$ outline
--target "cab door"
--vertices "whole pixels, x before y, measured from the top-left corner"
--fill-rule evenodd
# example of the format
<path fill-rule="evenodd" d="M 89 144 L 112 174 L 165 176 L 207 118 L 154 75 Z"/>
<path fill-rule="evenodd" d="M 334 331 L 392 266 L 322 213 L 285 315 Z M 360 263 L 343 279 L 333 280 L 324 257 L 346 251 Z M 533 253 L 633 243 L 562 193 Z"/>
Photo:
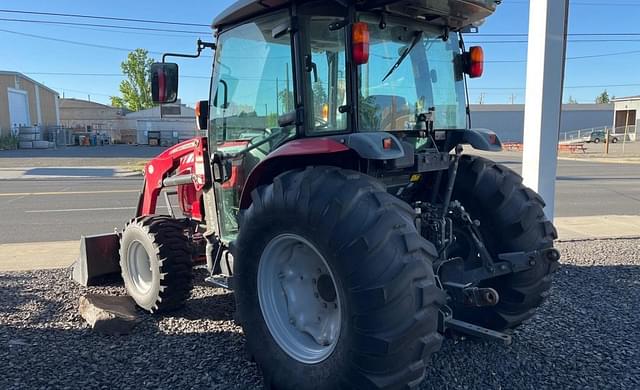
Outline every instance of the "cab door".
<path fill-rule="evenodd" d="M 212 156 L 225 156 L 224 163 L 231 177 L 222 183 L 215 182 L 216 202 L 222 241 L 234 240 L 238 230 L 239 200 L 246 178 L 252 169 L 278 146 L 295 135 L 293 126 L 279 127 L 279 118 L 291 111 L 295 110 L 292 51 L 292 40 L 287 27 L 291 20 L 289 10 L 283 10 L 221 32 L 218 38 L 216 54 L 214 60 L 210 99 L 209 143 Z"/>

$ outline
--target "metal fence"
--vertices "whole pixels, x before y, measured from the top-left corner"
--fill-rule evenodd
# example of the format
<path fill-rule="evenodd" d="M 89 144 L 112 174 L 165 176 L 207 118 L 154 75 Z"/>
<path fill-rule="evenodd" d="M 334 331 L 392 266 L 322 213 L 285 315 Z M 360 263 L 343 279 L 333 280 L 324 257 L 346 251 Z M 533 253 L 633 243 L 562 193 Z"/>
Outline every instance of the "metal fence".
<path fill-rule="evenodd" d="M 582 142 L 591 141 L 591 134 L 595 132 L 602 132 L 606 133 L 609 132 L 610 137 L 612 136 L 616 137 L 618 142 L 635 142 L 637 138 L 636 135 L 636 125 L 630 125 L 628 126 L 622 126 L 614 128 L 603 126 L 605 127 L 598 127 L 583 129 L 562 133 L 560 137 L 560 142 L 565 143 Z"/>

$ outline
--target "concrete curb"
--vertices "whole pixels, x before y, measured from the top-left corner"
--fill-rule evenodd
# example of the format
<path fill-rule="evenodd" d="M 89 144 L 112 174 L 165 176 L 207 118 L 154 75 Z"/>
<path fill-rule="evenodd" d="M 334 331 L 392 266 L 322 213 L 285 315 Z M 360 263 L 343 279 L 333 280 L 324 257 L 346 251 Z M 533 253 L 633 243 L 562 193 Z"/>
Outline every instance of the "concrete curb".
<path fill-rule="evenodd" d="M 621 158 L 613 158 L 591 157 L 586 157 L 582 158 L 574 157 L 558 157 L 558 160 L 573 161 L 600 163 L 621 164 L 625 164 L 640 165 L 640 159 L 636 160 L 632 160 Z"/>

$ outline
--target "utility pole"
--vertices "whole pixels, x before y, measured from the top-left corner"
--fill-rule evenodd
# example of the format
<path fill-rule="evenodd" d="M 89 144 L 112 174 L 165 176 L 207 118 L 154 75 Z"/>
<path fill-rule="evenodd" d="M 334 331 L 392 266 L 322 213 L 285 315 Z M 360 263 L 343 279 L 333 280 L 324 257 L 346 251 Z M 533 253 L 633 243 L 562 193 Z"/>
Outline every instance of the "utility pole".
<path fill-rule="evenodd" d="M 278 79 L 277 76 L 275 81 L 276 83 L 276 117 L 279 117 L 279 86 Z"/>
<path fill-rule="evenodd" d="M 286 113 L 288 113 L 292 110 L 289 106 L 291 98 L 290 94 L 289 83 L 290 83 L 289 76 L 289 66 L 288 62 L 284 65 L 286 65 L 286 92 L 287 90 L 286 97 L 285 105 L 286 109 Z"/>
<path fill-rule="evenodd" d="M 479 95 L 478 104 L 484 104 L 484 99 L 486 94 L 483 92 L 482 91 Z"/>
<path fill-rule="evenodd" d="M 510 101 L 512 105 L 515 104 L 515 99 L 517 95 L 512 93 L 510 96 Z"/>
<path fill-rule="evenodd" d="M 625 146 L 628 132 L 629 116 L 629 110 L 627 105 L 625 105 L 626 114 L 625 125 L 625 129 L 622 148 L 622 154 L 626 153 L 625 152 Z"/>
<path fill-rule="evenodd" d="M 569 0 L 537 0 L 529 2 L 529 23 L 524 126 L 523 174 L 524 184 L 538 192 L 546 203 L 545 215 L 553 221 L 555 198 L 555 185 L 557 169 L 557 159 L 565 63 Z"/>

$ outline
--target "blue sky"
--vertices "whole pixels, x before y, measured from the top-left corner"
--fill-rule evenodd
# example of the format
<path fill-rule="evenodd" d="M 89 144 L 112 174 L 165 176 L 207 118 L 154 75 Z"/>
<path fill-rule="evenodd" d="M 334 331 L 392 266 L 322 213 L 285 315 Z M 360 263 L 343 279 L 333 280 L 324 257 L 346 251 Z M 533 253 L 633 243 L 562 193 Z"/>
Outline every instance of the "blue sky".
<path fill-rule="evenodd" d="M 146 24 L 6 13 L 0 12 L 1 19 L 22 19 L 102 24 L 114 24 L 140 27 L 195 31 L 191 33 L 116 30 L 112 28 L 68 26 L 0 20 L 0 70 L 12 70 L 24 73 L 69 97 L 86 98 L 91 94 L 91 100 L 106 103 L 111 95 L 118 94 L 119 76 L 102 76 L 54 75 L 45 73 L 65 73 L 118 74 L 128 49 L 145 48 L 157 59 L 162 51 L 193 52 L 196 38 L 212 39 L 208 27 Z M 565 76 L 565 101 L 570 96 L 582 103 L 592 103 L 596 95 L 606 88 L 610 95 L 622 96 L 640 94 L 640 76 L 636 70 L 640 64 L 640 28 L 638 24 L 640 0 L 599 1 L 595 0 L 571 0 L 569 34 L 604 33 L 633 33 L 637 35 L 591 36 L 571 36 L 568 46 L 568 57 L 603 55 L 599 57 L 568 60 Z M 174 21 L 209 25 L 214 16 L 235 0 L 168 1 L 164 0 L 112 0 L 108 2 L 68 0 L 1 0 L 0 9 L 78 14 Z M 471 103 L 477 103 L 482 95 L 484 103 L 523 103 L 526 68 L 527 45 L 523 36 L 484 36 L 467 36 L 467 42 L 482 42 L 487 62 L 484 77 L 469 82 Z M 505 0 L 496 13 L 481 28 L 481 34 L 526 34 L 528 27 L 528 0 Z M 207 97 L 211 58 L 180 61 L 182 75 L 203 77 L 181 79 L 181 97 L 187 105 Z M 103 47 L 91 47 L 56 41 L 56 39 L 79 42 Z M 585 40 L 608 40 L 605 42 L 585 42 Z M 522 62 L 488 62 L 505 60 Z M 502 43 L 506 40 L 519 41 L 512 43 Z"/>

